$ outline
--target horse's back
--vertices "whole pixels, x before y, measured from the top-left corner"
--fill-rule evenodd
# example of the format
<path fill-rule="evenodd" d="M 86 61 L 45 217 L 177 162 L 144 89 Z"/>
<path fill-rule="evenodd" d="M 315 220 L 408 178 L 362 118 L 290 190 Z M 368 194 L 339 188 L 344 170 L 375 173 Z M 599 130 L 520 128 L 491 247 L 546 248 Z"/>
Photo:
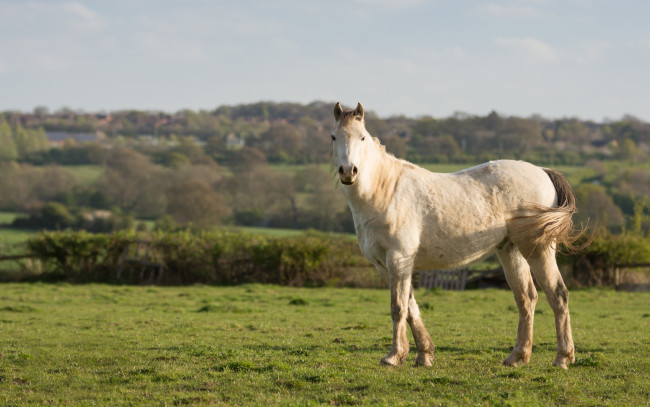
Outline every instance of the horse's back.
<path fill-rule="evenodd" d="M 551 180 L 542 168 L 521 161 L 501 160 L 487 163 L 451 174 L 432 174 L 437 189 L 429 192 L 434 195 L 434 203 L 427 214 L 422 217 L 419 254 L 418 258 L 422 266 L 443 268 L 460 266 L 481 258 L 490 253 L 508 235 L 508 221 L 519 214 L 522 207 L 532 204 L 552 206 L 557 197 Z"/>
<path fill-rule="evenodd" d="M 478 189 L 474 192 L 479 194 L 488 192 L 493 195 L 493 203 L 500 206 L 501 210 L 508 212 L 519 210 L 522 205 L 536 204 L 546 206 L 553 206 L 556 202 L 556 192 L 552 182 L 545 170 L 528 162 L 511 160 L 500 160 L 489 162 L 454 173 L 449 174 L 459 179 L 470 179 L 477 183 Z"/>

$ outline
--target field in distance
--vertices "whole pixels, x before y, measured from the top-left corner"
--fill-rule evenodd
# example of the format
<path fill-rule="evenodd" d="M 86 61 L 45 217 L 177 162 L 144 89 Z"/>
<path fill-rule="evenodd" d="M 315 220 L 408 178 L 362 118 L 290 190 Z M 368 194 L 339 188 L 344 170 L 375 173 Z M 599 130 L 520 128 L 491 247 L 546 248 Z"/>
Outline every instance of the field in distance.
<path fill-rule="evenodd" d="M 509 290 L 450 292 L 416 290 L 424 318 L 437 347 L 433 369 L 414 368 L 415 350 L 413 345 L 405 365 L 397 368 L 379 367 L 379 360 L 391 347 L 391 326 L 388 290 L 318 288 L 314 289 L 253 285 L 230 287 L 160 287 L 50 284 L 3 284 L 0 304 L 0 399 L 6 405 L 81 404 L 114 405 L 137 404 L 168 405 L 306 405 L 323 404 L 346 405 L 644 405 L 650 393 L 650 296 L 646 293 L 629 294 L 605 290 L 573 290 L 570 297 L 577 361 L 567 372 L 550 366 L 555 356 L 554 315 L 542 297 L 536 313 L 534 346 L 531 364 L 517 369 L 500 365 L 514 344 L 518 314 Z"/>

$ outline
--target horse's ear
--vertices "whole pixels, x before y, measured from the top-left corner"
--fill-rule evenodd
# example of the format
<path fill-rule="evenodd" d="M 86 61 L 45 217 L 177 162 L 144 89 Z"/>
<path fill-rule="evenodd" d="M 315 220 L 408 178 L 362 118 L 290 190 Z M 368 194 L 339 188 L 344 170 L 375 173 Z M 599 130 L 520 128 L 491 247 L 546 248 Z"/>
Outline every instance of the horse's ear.
<path fill-rule="evenodd" d="M 354 114 L 357 119 L 362 121 L 364 117 L 364 109 L 360 102 L 359 101 L 355 110 Z"/>
<path fill-rule="evenodd" d="M 339 121 L 342 115 L 343 111 L 342 107 L 340 103 L 341 102 L 337 102 L 334 108 L 334 117 L 336 121 Z"/>

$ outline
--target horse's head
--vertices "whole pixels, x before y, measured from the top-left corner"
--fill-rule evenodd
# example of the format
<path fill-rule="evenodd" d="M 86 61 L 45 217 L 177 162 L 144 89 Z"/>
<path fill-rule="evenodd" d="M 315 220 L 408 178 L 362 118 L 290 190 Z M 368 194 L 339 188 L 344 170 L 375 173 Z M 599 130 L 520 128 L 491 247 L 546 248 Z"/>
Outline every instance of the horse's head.
<path fill-rule="evenodd" d="M 332 144 L 332 155 L 333 163 L 338 172 L 341 183 L 345 185 L 352 185 L 358 177 L 360 169 L 364 162 L 370 147 L 373 143 L 372 138 L 365 128 L 363 107 L 359 102 L 355 110 L 344 110 L 338 102 L 334 108 L 334 112 L 335 124 L 331 134 Z"/>

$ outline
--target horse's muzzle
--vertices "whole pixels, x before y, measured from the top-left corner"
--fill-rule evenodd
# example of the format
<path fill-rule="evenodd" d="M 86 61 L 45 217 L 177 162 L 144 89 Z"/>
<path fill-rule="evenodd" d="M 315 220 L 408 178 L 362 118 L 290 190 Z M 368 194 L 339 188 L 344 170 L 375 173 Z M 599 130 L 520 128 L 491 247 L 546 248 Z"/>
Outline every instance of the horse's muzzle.
<path fill-rule="evenodd" d="M 345 185 L 352 185 L 356 179 L 358 172 L 358 168 L 354 165 L 341 165 L 338 170 L 339 175 L 341 183 Z"/>

